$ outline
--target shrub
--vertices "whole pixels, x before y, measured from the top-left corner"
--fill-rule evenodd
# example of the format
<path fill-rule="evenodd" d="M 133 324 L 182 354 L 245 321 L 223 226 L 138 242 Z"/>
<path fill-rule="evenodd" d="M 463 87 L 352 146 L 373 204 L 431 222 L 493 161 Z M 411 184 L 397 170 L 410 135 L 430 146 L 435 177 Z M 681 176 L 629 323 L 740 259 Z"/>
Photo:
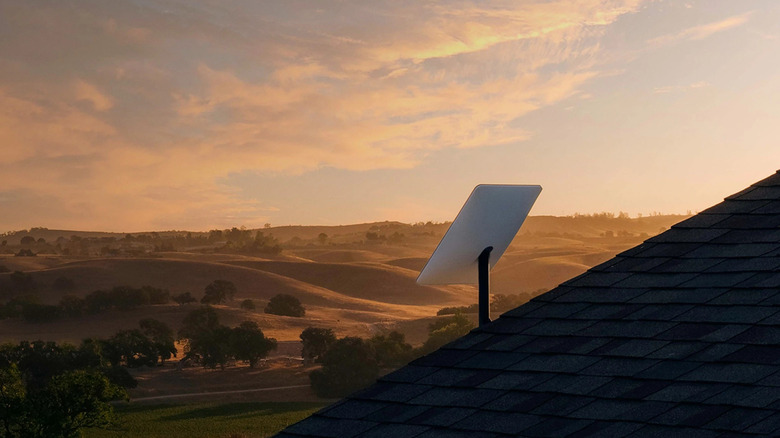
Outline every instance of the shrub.
<path fill-rule="evenodd" d="M 241 302 L 240 307 L 245 310 L 255 310 L 256 306 L 253 300 L 249 299 L 246 299 Z"/>
<path fill-rule="evenodd" d="M 266 313 L 284 316 L 301 317 L 305 315 L 305 309 L 297 298 L 288 294 L 278 294 L 271 298 L 267 306 L 265 307 L 264 312 Z"/>

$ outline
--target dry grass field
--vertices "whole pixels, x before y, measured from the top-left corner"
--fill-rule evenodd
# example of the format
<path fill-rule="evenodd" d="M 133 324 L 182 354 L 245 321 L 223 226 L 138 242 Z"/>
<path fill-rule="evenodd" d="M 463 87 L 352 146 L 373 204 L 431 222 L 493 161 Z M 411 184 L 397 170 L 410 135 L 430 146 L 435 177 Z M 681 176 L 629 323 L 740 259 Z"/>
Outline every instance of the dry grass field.
<path fill-rule="evenodd" d="M 217 279 L 233 281 L 238 292 L 232 301 L 216 307 L 222 324 L 234 326 L 245 320 L 255 321 L 266 335 L 281 341 L 281 346 L 264 368 L 255 371 L 237 367 L 223 371 L 166 368 L 136 371 L 139 384 L 132 397 L 240 388 L 257 388 L 308 383 L 306 370 L 289 358 L 299 355 L 299 333 L 309 326 L 331 328 L 340 336 L 369 336 L 397 329 L 405 334 L 409 342 L 419 345 L 426 339 L 428 325 L 441 307 L 462 306 L 476 302 L 476 289 L 473 285 L 419 286 L 414 280 L 446 230 L 447 224 L 416 226 L 388 222 L 337 227 L 280 227 L 261 230 L 275 237 L 282 246 L 282 253 L 256 255 L 236 253 L 220 242 L 209 245 L 179 245 L 175 251 L 145 253 L 140 256 L 116 255 L 62 255 L 41 253 L 34 257 L 15 257 L 9 254 L 0 255 L 0 264 L 6 272 L 0 274 L 0 292 L 9 288 L 11 271 L 23 271 L 33 277 L 41 303 L 56 304 L 65 293 L 52 285 L 59 276 L 72 279 L 76 287 L 67 293 L 82 297 L 93 291 L 119 286 L 167 288 L 172 294 L 187 292 L 200 299 L 206 285 Z M 682 220 L 682 216 L 656 216 L 638 219 L 598 217 L 530 217 L 491 275 L 493 292 L 502 294 L 533 293 L 549 289 Z M 0 342 L 40 339 L 76 343 L 87 337 L 107 337 L 119 330 L 135 328 L 142 317 L 160 319 L 177 331 L 184 317 L 199 304 L 178 305 L 173 303 L 120 311 L 116 310 L 74 318 L 60 318 L 49 322 L 31 323 L 18 318 L 0 319 Z M 306 308 L 306 316 L 299 318 L 264 314 L 263 309 L 270 298 L 280 292 L 296 296 Z M 312 401 L 313 397 L 307 388 L 286 392 L 292 401 Z M 70 236 L 79 232 L 45 230 L 46 239 L 56 240 L 56 234 Z M 242 310 L 239 303 L 248 298 L 256 303 L 255 311 Z M 246 397 L 262 401 L 280 394 L 258 393 Z M 12 298 L 6 293 L 0 296 L 0 304 Z"/>

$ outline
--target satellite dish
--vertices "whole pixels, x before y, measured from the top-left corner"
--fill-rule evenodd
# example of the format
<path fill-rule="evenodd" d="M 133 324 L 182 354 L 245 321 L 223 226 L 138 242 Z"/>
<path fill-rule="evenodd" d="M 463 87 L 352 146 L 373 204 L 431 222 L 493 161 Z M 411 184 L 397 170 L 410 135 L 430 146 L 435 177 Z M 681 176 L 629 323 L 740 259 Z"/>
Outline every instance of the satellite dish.
<path fill-rule="evenodd" d="M 446 233 L 417 278 L 418 284 L 468 284 L 479 283 L 480 326 L 489 321 L 489 271 L 499 260 L 519 230 L 542 189 L 540 185 L 494 185 L 482 184 L 475 187 Z"/>

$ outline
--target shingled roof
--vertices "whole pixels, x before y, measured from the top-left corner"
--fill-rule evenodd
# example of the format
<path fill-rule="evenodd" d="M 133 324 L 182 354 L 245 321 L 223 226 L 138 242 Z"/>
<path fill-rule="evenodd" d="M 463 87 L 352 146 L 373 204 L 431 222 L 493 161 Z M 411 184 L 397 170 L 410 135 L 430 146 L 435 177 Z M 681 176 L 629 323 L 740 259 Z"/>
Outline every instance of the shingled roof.
<path fill-rule="evenodd" d="M 511 436 L 544 437 L 722 437 L 780 435 L 780 171 L 714 206 L 519 307 L 492 322 L 386 376 L 373 385 L 284 430 L 279 437 L 488 437 Z"/>

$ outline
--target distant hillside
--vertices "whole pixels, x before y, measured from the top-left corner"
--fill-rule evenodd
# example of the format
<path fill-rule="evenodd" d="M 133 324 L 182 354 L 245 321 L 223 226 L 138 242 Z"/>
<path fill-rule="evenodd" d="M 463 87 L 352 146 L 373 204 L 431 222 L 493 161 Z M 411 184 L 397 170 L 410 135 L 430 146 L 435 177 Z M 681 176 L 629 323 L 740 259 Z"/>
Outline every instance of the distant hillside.
<path fill-rule="evenodd" d="M 284 341 L 296 341 L 301 331 L 308 326 L 331 327 L 341 335 L 368 336 L 394 328 L 405 331 L 409 339 L 424 340 L 429 320 L 443 307 L 468 305 L 477 301 L 475 285 L 420 286 L 414 281 L 450 224 L 380 222 L 339 226 L 287 226 L 249 230 L 237 228 L 199 232 L 176 231 L 135 233 L 102 233 L 38 228 L 6 234 L 0 252 L 0 308 L 27 294 L 43 304 L 57 305 L 65 294 L 83 297 L 91 292 L 119 286 L 164 288 L 175 294 L 189 291 L 199 300 L 207 284 L 218 279 L 232 281 L 238 290 L 235 299 L 217 307 L 227 323 L 235 324 L 250 318 L 269 334 Z M 672 215 L 631 218 L 603 214 L 571 217 L 530 216 L 490 275 L 493 294 L 521 294 L 526 298 L 552 288 L 686 218 Z M 72 341 L 134 326 L 142 315 L 156 315 L 177 329 L 182 319 L 195 305 L 181 306 L 171 303 L 139 308 L 129 312 L 115 311 L 76 318 L 65 317 L 40 324 L 11 317 L 0 319 L 0 342 L 30 337 Z M 307 309 L 305 318 L 279 317 L 262 312 L 270 297 L 280 293 L 295 295 Z M 242 300 L 254 300 L 257 309 L 252 311 L 240 308 Z M 63 277 L 73 285 L 65 291 L 54 284 Z M 22 289 L 20 279 L 28 276 L 31 285 Z"/>
<path fill-rule="evenodd" d="M 622 231 L 638 235 L 644 233 L 652 236 L 689 216 L 683 215 L 659 215 L 631 218 L 602 213 L 593 215 L 555 216 L 529 216 L 521 229 L 521 234 L 529 233 L 534 234 L 541 233 L 578 235 L 582 237 L 597 237 L 610 230 L 616 235 Z M 380 222 L 333 226 L 305 225 L 293 225 L 243 230 L 253 235 L 258 231 L 276 238 L 280 243 L 290 245 L 314 243 L 320 243 L 318 237 L 322 234 L 326 235 L 329 243 L 356 243 L 366 239 L 366 233 L 373 232 L 388 238 L 395 233 L 407 235 L 441 237 L 449 226 L 449 222 L 443 223 L 424 223 L 410 224 L 386 221 Z M 104 232 L 50 229 L 42 227 L 36 227 L 28 230 L 11 231 L 0 235 L 0 240 L 6 241 L 9 246 L 19 245 L 23 237 L 30 236 L 37 240 L 41 238 L 50 243 L 76 238 L 87 239 L 123 239 L 128 235 L 154 237 L 162 239 L 187 236 L 196 237 L 208 236 L 210 232 L 179 230 L 136 232 Z"/>

